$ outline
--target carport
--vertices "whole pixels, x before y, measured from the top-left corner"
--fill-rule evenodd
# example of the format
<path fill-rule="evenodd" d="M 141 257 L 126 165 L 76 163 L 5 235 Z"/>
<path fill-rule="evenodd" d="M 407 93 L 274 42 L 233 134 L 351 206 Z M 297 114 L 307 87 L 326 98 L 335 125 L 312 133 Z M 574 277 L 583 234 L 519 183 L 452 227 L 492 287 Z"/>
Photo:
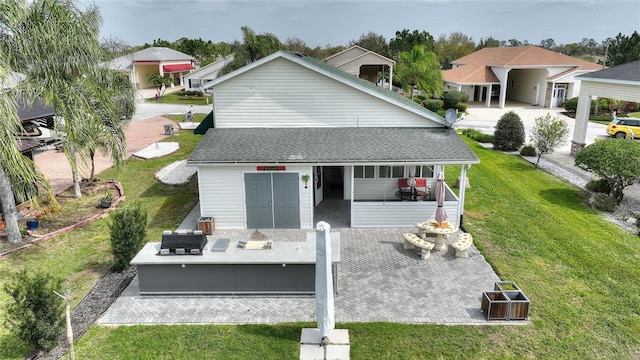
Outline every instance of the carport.
<path fill-rule="evenodd" d="M 575 156 L 578 152 L 586 146 L 586 138 L 589 114 L 591 101 L 598 97 L 635 102 L 640 102 L 640 60 L 578 76 L 582 81 L 576 113 L 575 125 L 571 148 L 571 155 Z"/>

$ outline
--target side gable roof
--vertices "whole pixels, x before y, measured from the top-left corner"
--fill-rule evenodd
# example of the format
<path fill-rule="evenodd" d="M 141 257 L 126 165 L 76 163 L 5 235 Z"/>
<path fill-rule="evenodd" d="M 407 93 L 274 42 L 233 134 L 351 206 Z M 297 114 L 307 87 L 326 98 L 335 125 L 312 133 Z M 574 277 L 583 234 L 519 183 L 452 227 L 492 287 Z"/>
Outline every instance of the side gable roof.
<path fill-rule="evenodd" d="M 233 61 L 235 57 L 235 54 L 231 54 L 227 56 L 219 58 L 213 62 L 197 69 L 194 71 L 184 76 L 186 78 L 199 78 L 215 73 L 219 72 L 225 65 Z"/>
<path fill-rule="evenodd" d="M 357 60 L 367 55 L 372 55 L 380 59 L 381 63 L 386 63 L 391 65 L 395 64 L 395 61 L 377 53 L 366 49 L 357 45 L 355 45 L 338 53 L 332 55 L 324 59 L 324 62 L 331 64 L 336 67 L 340 67 L 346 64 Z M 345 59 L 341 61 L 337 62 L 332 61 L 333 58 L 350 53 L 348 52 L 353 52 L 353 56 L 349 56 Z"/>
<path fill-rule="evenodd" d="M 610 82 L 626 82 L 634 84 L 640 83 L 640 60 L 604 69 L 579 76 L 582 79 L 596 80 L 605 81 L 610 80 Z"/>
<path fill-rule="evenodd" d="M 149 47 L 136 52 L 119 57 L 107 62 L 108 68 L 115 70 L 132 70 L 132 64 L 136 62 L 142 62 L 159 63 L 163 61 L 182 61 L 191 63 L 195 61 L 195 58 L 179 51 L 164 47 Z"/>
<path fill-rule="evenodd" d="M 483 48 L 473 53 L 452 61 L 452 64 L 460 66 L 443 72 L 443 77 L 445 81 L 457 83 L 467 83 L 496 82 L 497 78 L 490 67 L 505 68 L 563 67 L 572 67 L 567 71 L 563 72 L 562 76 L 574 71 L 594 71 L 600 69 L 600 65 L 551 51 L 537 46 L 525 46 L 523 47 L 505 47 Z"/>
<path fill-rule="evenodd" d="M 295 53 L 284 51 L 278 51 L 270 55 L 205 84 L 202 88 L 207 89 L 215 86 L 223 82 L 259 67 L 264 64 L 279 58 L 283 58 L 301 66 L 349 86 L 356 90 L 364 92 L 379 99 L 403 108 L 418 115 L 443 125 L 447 126 L 444 118 L 433 112 L 419 105 L 413 101 L 390 90 L 376 85 L 368 81 L 352 75 L 342 70 L 315 58 L 299 53 Z"/>

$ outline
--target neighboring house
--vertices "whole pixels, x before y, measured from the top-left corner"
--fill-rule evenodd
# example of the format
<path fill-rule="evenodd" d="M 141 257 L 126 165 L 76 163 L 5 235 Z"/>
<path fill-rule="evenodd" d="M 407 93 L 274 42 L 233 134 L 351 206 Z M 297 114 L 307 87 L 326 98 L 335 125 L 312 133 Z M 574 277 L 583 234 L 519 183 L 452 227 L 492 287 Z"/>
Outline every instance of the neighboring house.
<path fill-rule="evenodd" d="M 428 201 L 401 201 L 397 195 L 399 179 L 413 176 L 426 178 L 429 187 L 435 191 L 435 176 L 447 165 L 459 165 L 462 182 L 457 196 L 447 187 L 444 206 L 451 221 L 459 224 L 463 213 L 466 172 L 471 164 L 479 163 L 478 158 L 454 130 L 449 128 L 442 117 L 391 91 L 354 76 L 316 59 L 300 54 L 279 51 L 242 68 L 209 82 L 205 87 L 213 90 L 212 124 L 188 160 L 188 165 L 197 167 L 201 217 L 215 217 L 216 228 L 227 229 L 268 228 L 314 228 L 316 210 L 328 200 L 340 202 L 351 227 L 407 227 L 434 217 L 437 206 L 432 195 Z"/>
<path fill-rule="evenodd" d="M 395 61 L 356 45 L 323 59 L 325 62 L 334 66 L 348 73 L 367 80 L 376 84 L 380 81 L 379 74 L 383 74 L 385 79 L 383 80 L 382 84 L 386 83 L 386 87 L 391 89 L 393 77 L 393 67 Z"/>
<path fill-rule="evenodd" d="M 231 54 L 225 57 L 220 57 L 213 62 L 197 69 L 197 70 L 183 76 L 183 79 L 185 90 L 202 90 L 202 86 L 211 81 L 217 78 L 219 71 L 226 65 L 234 60 L 236 54 Z"/>
<path fill-rule="evenodd" d="M 507 99 L 550 108 L 562 106 L 566 100 L 578 96 L 580 89 L 580 80 L 577 76 L 602 69 L 602 65 L 589 62 L 558 53 L 536 46 L 525 46 L 523 47 L 506 47 L 484 48 L 473 53 L 453 61 L 451 69 L 443 71 L 443 76 L 446 91 L 458 90 L 467 93 L 470 101 L 483 102 L 490 108 L 492 98 L 498 98 L 498 107 L 503 108 Z"/>
<path fill-rule="evenodd" d="M 586 146 L 586 137 L 591 101 L 598 97 L 627 101 L 636 102 L 640 103 L 640 60 L 632 62 L 590 73 L 578 76 L 582 83 L 576 113 L 575 125 L 571 149 L 571 154 L 574 155 Z"/>
<path fill-rule="evenodd" d="M 168 75 L 180 81 L 180 85 L 183 85 L 182 76 L 196 69 L 193 64 L 197 61 L 194 57 L 172 49 L 163 47 L 150 47 L 133 53 L 119 57 L 108 62 L 107 66 L 111 69 L 119 71 L 127 75 L 136 89 L 152 88 L 154 85 L 146 80 L 151 75 L 157 74 L 161 76 Z"/>

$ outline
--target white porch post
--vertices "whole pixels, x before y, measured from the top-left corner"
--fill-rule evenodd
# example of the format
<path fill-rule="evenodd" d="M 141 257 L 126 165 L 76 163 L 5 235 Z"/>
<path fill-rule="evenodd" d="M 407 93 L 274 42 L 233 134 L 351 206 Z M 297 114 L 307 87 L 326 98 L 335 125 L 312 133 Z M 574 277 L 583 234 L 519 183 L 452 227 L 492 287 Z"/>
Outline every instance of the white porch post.
<path fill-rule="evenodd" d="M 159 65 L 159 75 L 160 77 L 164 76 L 163 66 L 161 62 Z"/>
<path fill-rule="evenodd" d="M 488 89 L 487 96 L 485 102 L 486 100 L 486 107 L 489 108 L 490 108 L 491 105 L 492 95 L 491 96 L 492 92 L 493 84 L 489 84 Z"/>
<path fill-rule="evenodd" d="M 350 190 L 350 224 L 352 228 L 354 225 L 354 205 L 353 207 L 354 199 L 354 183 L 355 185 L 354 177 L 354 173 L 355 165 L 351 165 L 353 166 L 350 166 L 350 181 L 351 185 Z"/>
<path fill-rule="evenodd" d="M 461 169 L 459 185 L 459 192 L 458 196 L 459 200 L 458 205 L 458 212 L 459 216 L 456 220 L 456 223 L 459 227 L 461 224 L 461 220 L 463 216 L 464 202 L 465 191 L 466 183 L 466 173 L 468 169 L 472 165 L 462 165 Z"/>
<path fill-rule="evenodd" d="M 389 89 L 392 90 L 393 84 L 392 86 L 393 76 L 393 65 L 394 64 L 390 65 L 389 78 Z"/>

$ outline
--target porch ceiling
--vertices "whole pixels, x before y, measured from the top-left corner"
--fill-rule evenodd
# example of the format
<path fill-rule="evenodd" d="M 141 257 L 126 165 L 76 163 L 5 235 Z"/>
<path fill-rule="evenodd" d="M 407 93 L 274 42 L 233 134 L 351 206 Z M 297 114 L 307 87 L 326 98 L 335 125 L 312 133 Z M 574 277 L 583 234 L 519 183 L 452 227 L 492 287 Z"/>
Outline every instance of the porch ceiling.
<path fill-rule="evenodd" d="M 213 128 L 208 130 L 188 160 L 189 164 L 213 163 L 310 163 L 345 164 L 368 163 L 401 163 L 408 162 L 434 164 L 472 164 L 479 163 L 478 158 L 454 130 L 443 128 L 244 128 L 228 129 Z"/>

